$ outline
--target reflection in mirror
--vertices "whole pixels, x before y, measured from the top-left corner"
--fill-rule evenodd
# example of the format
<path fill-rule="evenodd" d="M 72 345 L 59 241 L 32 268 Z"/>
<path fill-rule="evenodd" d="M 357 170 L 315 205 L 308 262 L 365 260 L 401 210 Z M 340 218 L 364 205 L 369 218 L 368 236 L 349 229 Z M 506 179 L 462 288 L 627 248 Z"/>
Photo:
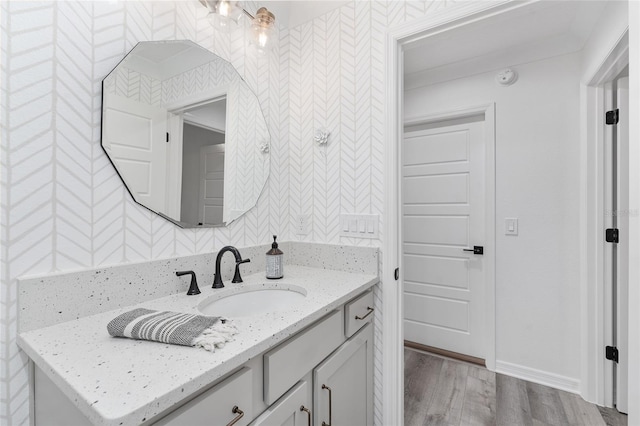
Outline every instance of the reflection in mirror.
<path fill-rule="evenodd" d="M 102 145 L 135 201 L 182 227 L 213 226 L 228 224 L 255 206 L 268 177 L 270 136 L 257 98 L 231 64 L 190 41 L 140 42 L 103 81 Z"/>

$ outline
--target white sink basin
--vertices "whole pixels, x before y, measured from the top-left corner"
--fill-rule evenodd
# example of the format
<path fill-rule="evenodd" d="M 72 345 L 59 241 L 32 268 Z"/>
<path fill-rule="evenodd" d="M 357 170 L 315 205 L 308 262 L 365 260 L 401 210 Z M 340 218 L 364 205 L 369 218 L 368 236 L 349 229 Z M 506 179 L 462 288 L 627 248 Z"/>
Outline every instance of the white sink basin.
<path fill-rule="evenodd" d="M 220 316 L 232 318 L 246 317 L 291 309 L 306 297 L 306 289 L 299 287 L 292 288 L 267 288 L 247 289 L 244 291 L 223 296 L 213 296 L 198 304 L 198 310 L 205 315 Z"/>

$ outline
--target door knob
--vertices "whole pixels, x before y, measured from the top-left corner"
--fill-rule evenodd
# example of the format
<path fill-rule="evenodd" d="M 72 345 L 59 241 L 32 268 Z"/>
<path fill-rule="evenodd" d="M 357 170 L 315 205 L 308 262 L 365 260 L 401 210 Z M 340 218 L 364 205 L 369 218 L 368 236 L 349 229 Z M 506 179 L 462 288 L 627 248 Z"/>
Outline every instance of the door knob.
<path fill-rule="evenodd" d="M 483 255 L 483 246 L 474 246 L 473 249 L 463 249 L 463 251 L 472 252 L 477 255 Z"/>

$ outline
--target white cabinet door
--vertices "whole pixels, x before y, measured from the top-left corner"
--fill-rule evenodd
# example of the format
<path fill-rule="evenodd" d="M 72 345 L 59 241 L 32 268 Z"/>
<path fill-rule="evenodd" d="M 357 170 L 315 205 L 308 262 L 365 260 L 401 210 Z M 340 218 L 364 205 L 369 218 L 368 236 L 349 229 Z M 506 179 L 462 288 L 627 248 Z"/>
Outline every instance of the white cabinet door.
<path fill-rule="evenodd" d="M 311 387 L 309 383 L 303 380 L 283 396 L 254 421 L 251 426 L 311 426 L 311 406 L 312 402 L 311 393 Z"/>
<path fill-rule="evenodd" d="M 314 370 L 314 424 L 319 426 L 323 425 L 333 425 L 364 426 L 373 424 L 373 332 L 372 325 L 368 324 L 338 349 Z"/>

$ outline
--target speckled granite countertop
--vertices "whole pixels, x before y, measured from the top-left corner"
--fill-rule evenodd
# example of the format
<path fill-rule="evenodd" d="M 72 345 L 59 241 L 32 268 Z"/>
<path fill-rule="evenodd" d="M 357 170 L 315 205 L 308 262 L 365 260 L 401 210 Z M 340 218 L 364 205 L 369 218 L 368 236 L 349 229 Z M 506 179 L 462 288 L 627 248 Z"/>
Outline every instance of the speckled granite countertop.
<path fill-rule="evenodd" d="M 288 310 L 233 320 L 240 331 L 233 341 L 212 353 L 201 349 L 121 338 L 113 338 L 108 335 L 106 325 L 112 318 L 132 307 L 118 309 L 18 334 L 18 344 L 26 353 L 69 398 L 89 420 L 98 425 L 136 425 L 153 417 L 240 366 L 253 357 L 276 345 L 378 282 L 377 275 L 344 272 L 287 264 L 284 279 L 276 281 L 266 280 L 263 272 L 244 277 L 244 283 L 238 284 L 225 283 L 226 289 L 215 290 L 201 283 L 201 294 L 196 296 L 177 294 L 134 305 L 151 309 L 198 313 L 197 304 L 212 296 L 240 292 L 249 288 L 286 288 L 290 286 L 301 286 L 307 291 L 307 297 Z"/>

